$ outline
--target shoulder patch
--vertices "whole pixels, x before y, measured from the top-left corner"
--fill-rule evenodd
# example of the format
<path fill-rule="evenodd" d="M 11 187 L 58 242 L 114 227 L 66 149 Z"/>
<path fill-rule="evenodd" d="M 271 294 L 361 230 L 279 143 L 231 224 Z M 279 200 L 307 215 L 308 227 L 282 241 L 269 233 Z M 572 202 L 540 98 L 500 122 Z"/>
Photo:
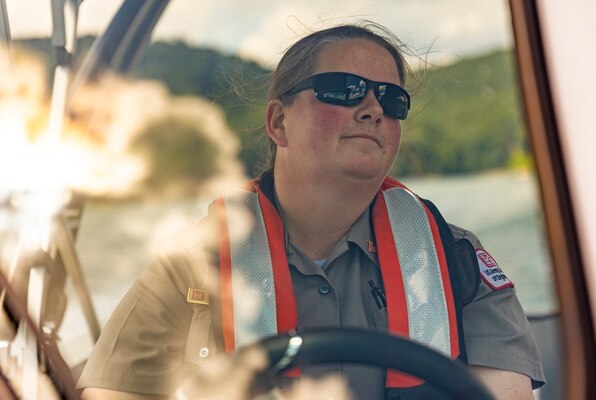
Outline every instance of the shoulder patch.
<path fill-rule="evenodd" d="M 499 266 L 491 255 L 483 249 L 476 249 L 476 254 L 480 271 L 480 275 L 486 284 L 493 290 L 500 290 L 506 287 L 514 287 L 513 283 L 507 278 Z"/>

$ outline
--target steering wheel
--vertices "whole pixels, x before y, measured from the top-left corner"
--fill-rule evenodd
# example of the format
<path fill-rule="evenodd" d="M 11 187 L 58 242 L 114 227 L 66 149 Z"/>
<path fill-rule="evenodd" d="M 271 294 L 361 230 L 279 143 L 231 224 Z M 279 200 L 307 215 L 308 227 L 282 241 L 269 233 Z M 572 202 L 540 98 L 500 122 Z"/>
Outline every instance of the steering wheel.
<path fill-rule="evenodd" d="M 272 384 L 282 372 L 295 367 L 325 363 L 349 363 L 362 364 L 397 370 L 423 379 L 439 391 L 453 399 L 462 400 L 495 400 L 488 390 L 464 366 L 427 347 L 399 337 L 361 329 L 339 328 L 310 329 L 299 333 L 288 333 L 269 338 L 238 350 L 236 356 L 240 358 L 256 348 L 264 350 L 268 354 L 269 366 L 257 375 L 251 386 L 251 393 L 255 395 L 263 393 L 272 388 Z"/>

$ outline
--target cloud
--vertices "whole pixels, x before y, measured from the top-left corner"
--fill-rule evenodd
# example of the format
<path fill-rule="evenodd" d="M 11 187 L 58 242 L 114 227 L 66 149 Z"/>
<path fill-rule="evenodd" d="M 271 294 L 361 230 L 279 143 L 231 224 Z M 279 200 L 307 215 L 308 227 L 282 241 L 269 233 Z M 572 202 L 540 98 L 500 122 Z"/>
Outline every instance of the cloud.
<path fill-rule="evenodd" d="M 440 52 L 448 52 L 458 55 L 462 55 L 483 49 L 490 49 L 509 45 L 511 41 L 511 29 L 509 23 L 509 17 L 506 0 L 452 0 L 448 1 L 432 0 L 420 1 L 410 0 L 388 3 L 387 15 L 398 15 L 399 25 L 392 23 L 387 26 L 399 35 L 400 29 L 410 37 L 410 44 L 418 49 L 422 49 L 431 47 Z"/>
<path fill-rule="evenodd" d="M 204 1 L 199 3 L 195 0 L 170 0 L 170 1 L 163 14 L 155 27 L 154 36 L 161 39 L 186 39 L 193 43 L 206 42 L 205 38 L 210 38 L 216 36 L 214 32 L 216 26 L 226 26 L 221 19 L 217 18 L 226 8 L 226 1 Z"/>
<path fill-rule="evenodd" d="M 439 59 L 455 55 L 460 56 L 480 51 L 510 45 L 511 39 L 506 3 L 501 0 L 453 0 L 448 2 L 436 0 L 368 1 L 353 0 L 297 2 L 287 0 L 273 4 L 268 12 L 261 17 L 259 24 L 240 41 L 238 47 L 239 54 L 245 57 L 257 60 L 270 67 L 278 61 L 284 49 L 308 32 L 344 22 L 366 19 L 381 23 L 392 31 L 416 53 L 423 54 L 431 50 L 431 58 Z"/>
<path fill-rule="evenodd" d="M 295 38 L 298 34 L 290 26 L 290 24 L 296 25 L 300 22 L 291 15 L 296 15 L 297 7 L 293 7 L 283 5 L 276 10 L 261 21 L 259 28 L 243 39 L 238 48 L 238 54 L 244 58 L 256 60 L 268 67 L 273 68 L 281 56 L 284 49 L 293 43 Z M 305 11 L 303 8 L 299 14 L 305 15 Z"/>
<path fill-rule="evenodd" d="M 154 38 L 164 40 L 183 39 L 193 44 L 215 47 L 229 53 L 238 53 L 270 66 L 279 59 L 281 52 L 297 38 L 310 30 L 354 19 L 370 19 L 385 25 L 412 47 L 423 52 L 432 47 L 434 53 L 460 56 L 511 45 L 512 39 L 507 0 L 275 0 L 223 0 L 199 3 L 194 0 L 171 0 L 156 28 Z M 26 2 L 9 0 L 7 4 L 14 36 L 32 33 L 49 35 L 51 29 L 50 20 L 49 0 L 31 0 Z M 81 4 L 79 31 L 85 33 L 102 31 L 121 3 L 121 0 L 87 0 Z"/>
<path fill-rule="evenodd" d="M 244 38 L 238 47 L 238 54 L 243 57 L 256 60 L 267 66 L 272 67 L 276 64 L 286 48 L 308 33 L 343 23 L 366 19 L 374 20 L 377 15 L 374 10 L 378 2 L 371 2 L 354 0 L 332 1 L 313 1 L 299 2 L 287 0 L 275 4 L 268 13 L 263 16 L 257 27 Z"/>

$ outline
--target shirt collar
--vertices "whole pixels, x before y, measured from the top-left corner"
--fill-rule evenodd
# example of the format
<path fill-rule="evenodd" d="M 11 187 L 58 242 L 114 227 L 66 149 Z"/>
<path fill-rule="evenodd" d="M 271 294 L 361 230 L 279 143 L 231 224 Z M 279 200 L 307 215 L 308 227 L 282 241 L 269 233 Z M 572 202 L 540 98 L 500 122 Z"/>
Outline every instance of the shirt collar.
<path fill-rule="evenodd" d="M 372 228 L 371 211 L 373 206 L 370 206 L 354 223 L 350 229 L 347 236 L 347 241 L 354 244 L 360 248 L 364 254 L 368 256 L 377 266 L 378 264 L 378 260 L 377 256 L 376 243 Z"/>
<path fill-rule="evenodd" d="M 376 243 L 372 229 L 371 216 L 372 205 L 362 213 L 362 214 L 353 224 L 345 237 L 338 242 L 328 257 L 329 262 L 338 257 L 349 250 L 349 243 L 353 243 L 376 265 L 378 265 L 378 259 L 376 251 Z M 289 264 L 297 265 L 296 257 L 306 258 L 300 251 L 291 244 L 290 238 L 286 227 L 285 218 L 279 204 L 277 196 L 274 189 L 273 194 L 274 205 L 281 219 L 284 226 L 284 239 L 286 254 Z"/>

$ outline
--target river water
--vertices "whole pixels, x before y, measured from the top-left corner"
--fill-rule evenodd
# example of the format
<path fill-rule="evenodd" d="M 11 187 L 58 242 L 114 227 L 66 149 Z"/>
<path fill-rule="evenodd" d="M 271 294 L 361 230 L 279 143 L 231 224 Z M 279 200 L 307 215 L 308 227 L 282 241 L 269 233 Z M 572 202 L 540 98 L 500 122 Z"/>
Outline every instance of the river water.
<path fill-rule="evenodd" d="M 496 172 L 484 174 L 450 177 L 433 177 L 403 180 L 405 184 L 418 194 L 433 201 L 442 212 L 447 221 L 474 232 L 515 285 L 521 302 L 528 314 L 543 314 L 557 309 L 552 287 L 551 265 L 545 238 L 537 185 L 533 175 L 525 172 Z M 160 240 L 205 214 L 205 202 L 189 198 L 178 200 L 135 202 L 126 202 L 115 204 L 88 204 L 84 211 L 77 240 L 77 248 L 101 325 L 105 322 L 117 303 L 135 278 L 151 260 L 154 248 Z M 87 356 L 92 346 L 74 291 L 69 287 L 69 304 L 60 333 L 62 340 L 61 349 L 68 363 L 73 364 Z"/>

